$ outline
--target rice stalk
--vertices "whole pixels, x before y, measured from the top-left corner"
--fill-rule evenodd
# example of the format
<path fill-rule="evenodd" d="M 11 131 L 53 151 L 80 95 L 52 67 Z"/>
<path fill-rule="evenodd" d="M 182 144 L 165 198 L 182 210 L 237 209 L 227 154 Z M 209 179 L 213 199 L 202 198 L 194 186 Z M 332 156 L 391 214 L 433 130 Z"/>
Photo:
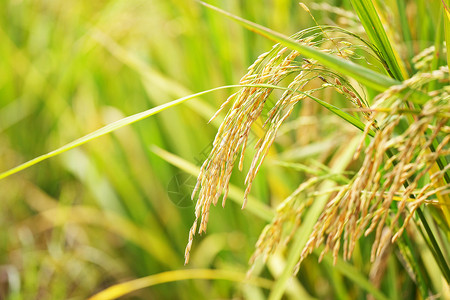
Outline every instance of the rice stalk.
<path fill-rule="evenodd" d="M 442 166 L 442 159 L 449 155 L 449 90 L 446 85 L 449 81 L 448 67 L 442 67 L 438 70 L 429 71 L 431 49 L 420 54 L 414 62 L 421 72 L 397 85 L 392 86 L 376 97 L 374 105 L 369 106 L 360 89 L 353 87 L 347 79 L 313 59 L 302 57 L 302 49 L 313 49 L 309 53 L 319 51 L 348 60 L 375 61 L 375 68 L 388 68 L 383 56 L 373 45 L 346 31 L 333 27 L 318 27 L 303 30 L 290 38 L 299 45 L 291 51 L 281 45 L 275 45 L 272 50 L 259 56 L 240 83 L 260 86 L 245 87 L 227 99 L 213 118 L 230 103 L 234 101 L 216 135 L 210 155 L 202 165 L 192 197 L 198 197 L 195 209 L 195 221 L 189 233 L 189 238 L 185 253 L 185 263 L 187 263 L 195 234 L 206 232 L 211 204 L 216 205 L 222 195 L 222 206 L 225 205 L 232 171 L 236 162 L 242 172 L 244 154 L 249 144 L 249 137 L 252 127 L 263 114 L 273 88 L 264 85 L 274 86 L 288 82 L 285 92 L 276 102 L 267 114 L 263 127 L 264 133 L 255 145 L 255 153 L 245 180 L 246 187 L 243 204 L 244 208 L 254 180 L 282 123 L 289 117 L 298 102 L 311 98 L 326 107 L 326 103 L 311 94 L 330 87 L 344 96 L 367 121 L 360 145 L 354 156 L 363 158 L 359 170 L 349 183 L 341 184 L 335 191 L 328 194 L 328 202 L 319 217 L 305 246 L 299 247 L 298 264 L 314 250 L 324 245 L 319 261 L 331 250 L 335 264 L 342 252 L 343 259 L 350 259 L 361 236 L 374 235 L 370 260 L 374 263 L 372 278 L 375 284 L 380 283 L 379 275 L 386 267 L 380 257 L 387 255 L 390 243 L 396 242 L 410 223 L 416 211 L 420 214 L 420 206 L 431 204 L 439 206 L 448 220 L 447 202 L 450 185 L 444 179 L 448 177 L 448 166 Z M 319 177 L 313 177 L 299 185 L 298 189 L 280 205 L 273 220 L 263 231 L 257 243 L 251 262 L 262 256 L 264 260 L 275 251 L 278 246 L 287 244 L 302 223 L 302 217 L 318 196 L 313 187 L 323 179 Z M 417 93 L 423 101 L 418 101 L 422 106 L 410 106 L 411 96 Z M 365 148 L 364 142 L 369 135 L 374 137 Z M 425 93 L 430 86 L 439 88 Z"/>
<path fill-rule="evenodd" d="M 430 92 L 434 97 L 419 111 L 404 110 L 406 99 L 398 96 L 402 87 L 395 87 L 378 96 L 378 100 L 373 106 L 374 117 L 379 121 L 379 127 L 375 136 L 363 152 L 361 146 L 355 157 L 364 154 L 364 160 L 360 169 L 349 183 L 338 187 L 330 196 L 328 203 L 315 226 L 308 242 L 302 252 L 299 263 L 315 249 L 324 244 L 319 260 L 328 252 L 332 250 L 335 264 L 342 249 L 344 259 L 350 259 L 359 238 L 374 233 L 375 240 L 372 246 L 371 261 L 375 262 L 372 268 L 372 276 L 375 283 L 379 283 L 379 271 L 385 268 L 382 258 L 386 255 L 389 244 L 395 242 L 407 227 L 418 208 L 423 205 L 435 205 L 445 211 L 449 203 L 440 201 L 439 195 L 446 196 L 450 193 L 450 184 L 441 184 L 440 180 L 449 172 L 450 164 L 441 169 L 432 169 L 439 158 L 450 155 L 448 128 L 450 116 L 449 93 L 445 87 L 440 90 Z M 265 261 L 279 246 L 285 246 L 302 221 L 303 214 L 318 195 L 315 190 L 320 178 L 316 176 L 301 184 L 298 189 L 279 206 L 273 220 L 262 232 L 256 244 L 256 249 L 250 261 L 252 263 L 261 255 Z M 404 83 L 417 89 L 433 80 L 444 81 L 448 80 L 448 67 L 429 73 L 421 73 Z M 405 115 L 415 113 L 416 120 L 401 135 L 395 132 L 399 122 L 404 119 Z M 434 152 L 429 147 L 434 140 L 440 141 Z M 386 158 L 385 152 L 394 153 L 390 158 Z M 372 125 L 369 121 L 367 128 Z"/>
<path fill-rule="evenodd" d="M 368 107 L 367 102 L 347 80 L 321 65 L 317 61 L 304 58 L 300 59 L 301 52 L 291 51 L 277 43 L 272 50 L 259 56 L 255 62 L 249 67 L 248 72 L 239 82 L 243 85 L 261 85 L 265 84 L 278 85 L 286 77 L 292 78 L 286 90 L 269 111 L 263 124 L 264 134 L 255 145 L 256 154 L 253 158 L 245 180 L 246 187 L 242 209 L 244 208 L 254 180 L 282 123 L 289 117 L 297 103 L 316 91 L 331 87 L 346 98 L 356 107 L 363 110 L 363 116 L 372 123 L 371 110 L 364 110 Z M 185 253 L 185 261 L 188 262 L 194 236 L 198 231 L 199 235 L 206 230 L 211 203 L 216 205 L 223 192 L 222 207 L 225 204 L 228 192 L 228 187 L 233 168 L 238 159 L 238 168 L 242 171 L 244 154 L 247 147 L 252 126 L 261 116 L 271 93 L 273 89 L 264 87 L 244 87 L 227 99 L 213 118 L 230 102 L 234 100 L 233 104 L 220 127 L 213 143 L 211 153 L 202 165 L 193 194 L 192 198 L 199 194 L 195 209 L 195 221 L 189 233 L 189 238 Z M 361 55 L 356 53 L 355 49 L 359 49 L 372 56 L 376 56 L 375 52 L 363 42 L 357 43 L 355 37 L 347 32 L 332 27 L 318 28 L 307 29 L 298 33 L 292 37 L 298 42 L 347 59 L 362 59 Z M 313 86 L 312 81 L 321 83 L 318 88 Z M 354 41 L 349 43 L 343 39 Z M 336 48 L 330 48 L 330 44 Z"/>
<path fill-rule="evenodd" d="M 449 171 L 449 166 L 430 174 L 431 167 L 437 162 L 438 158 L 450 154 L 449 143 L 450 139 L 445 128 L 448 124 L 450 108 L 448 91 L 440 90 L 438 95 L 424 105 L 414 123 L 410 124 L 407 130 L 398 136 L 395 131 L 398 124 L 404 117 L 404 113 L 394 111 L 405 106 L 405 99 L 397 97 L 399 87 L 380 95 L 375 108 L 387 105 L 392 109 L 387 113 L 375 112 L 380 128 L 364 152 L 363 164 L 351 184 L 344 186 L 339 194 L 331 199 L 316 225 L 316 228 L 302 254 L 302 260 L 323 242 L 326 246 L 320 257 L 331 249 L 336 260 L 343 240 L 343 257 L 349 259 L 360 236 L 375 233 L 375 240 L 372 246 L 371 260 L 374 261 L 381 253 L 387 242 L 395 242 L 408 225 L 416 210 L 428 200 L 435 198 L 437 194 L 444 191 L 448 194 L 449 184 L 441 186 L 435 184 Z M 448 80 L 448 68 L 442 68 L 438 71 L 420 74 L 407 81 L 405 85 L 417 86 L 433 80 Z M 429 151 L 429 147 L 435 139 L 440 141 L 434 152 Z M 386 152 L 394 153 L 388 160 L 385 156 Z M 394 198 L 400 192 L 401 201 L 395 201 Z M 385 229 L 391 234 L 382 234 Z M 446 203 L 440 203 L 441 207 L 445 207 Z"/>

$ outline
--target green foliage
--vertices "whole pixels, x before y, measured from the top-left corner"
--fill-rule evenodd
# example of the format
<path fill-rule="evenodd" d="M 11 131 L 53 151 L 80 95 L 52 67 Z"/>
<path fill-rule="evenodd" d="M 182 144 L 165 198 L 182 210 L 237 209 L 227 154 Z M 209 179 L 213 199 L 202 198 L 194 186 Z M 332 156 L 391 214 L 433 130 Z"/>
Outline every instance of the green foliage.
<path fill-rule="evenodd" d="M 448 297 L 450 254 L 449 99 L 447 62 L 449 29 L 448 1 L 432 3 L 422 0 L 409 1 L 355 0 L 336 8 L 339 2 L 253 1 L 216 1 L 213 5 L 192 1 L 21 1 L 0 2 L 0 156 L 0 226 L 0 299 L 111 299 L 130 294 L 133 299 L 201 299 L 222 298 L 257 299 L 364 299 L 399 299 Z M 231 200 L 223 209 L 211 207 L 225 190 Z M 197 205 L 189 198 L 198 175 L 200 196 Z M 245 177 L 232 167 L 241 154 L 240 169 L 250 173 Z M 209 228 L 207 235 L 194 237 L 199 219 L 201 232 Z M 188 266 L 182 262 L 187 240 L 187 248 Z M 196 220 L 187 238 L 195 214 Z"/>

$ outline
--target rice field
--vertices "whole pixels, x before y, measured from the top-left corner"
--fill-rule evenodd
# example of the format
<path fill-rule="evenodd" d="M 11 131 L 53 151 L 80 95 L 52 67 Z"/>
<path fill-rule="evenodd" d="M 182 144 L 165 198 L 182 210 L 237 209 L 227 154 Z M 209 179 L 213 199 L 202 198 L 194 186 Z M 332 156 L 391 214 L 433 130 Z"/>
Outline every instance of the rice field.
<path fill-rule="evenodd" d="M 174 0 L 48 1 L 0 1 L 0 227 L 0 299 L 407 299 L 450 299 L 450 147 L 449 60 L 450 26 L 450 1 L 400 0 L 303 1 L 214 1 Z"/>

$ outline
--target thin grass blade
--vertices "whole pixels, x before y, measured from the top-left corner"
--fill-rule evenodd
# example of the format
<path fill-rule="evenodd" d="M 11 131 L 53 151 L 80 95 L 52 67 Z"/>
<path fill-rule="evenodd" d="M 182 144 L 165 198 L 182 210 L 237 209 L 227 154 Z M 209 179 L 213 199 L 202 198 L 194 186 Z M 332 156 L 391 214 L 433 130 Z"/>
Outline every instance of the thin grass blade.
<path fill-rule="evenodd" d="M 237 85 L 235 86 L 224 86 L 201 92 L 184 97 L 178 99 L 170 102 L 150 109 L 127 117 L 107 125 L 95 131 L 84 136 L 48 153 L 37 157 L 20 165 L 0 174 L 0 180 L 18 172 L 34 165 L 47 159 L 55 156 L 82 145 L 88 142 L 112 132 L 123 127 L 134 123 L 156 114 L 165 110 L 202 95 L 215 91 L 232 87 L 240 87 Z"/>
<path fill-rule="evenodd" d="M 343 111 L 337 107 L 306 93 L 299 91 L 299 93 L 301 93 L 307 96 L 327 109 L 349 123 L 363 131 L 365 130 L 365 124 L 351 115 Z M 373 137 L 375 135 L 374 131 L 370 129 L 368 132 L 369 135 Z"/>
<path fill-rule="evenodd" d="M 380 92 L 384 91 L 390 87 L 397 85 L 401 85 L 401 81 L 389 77 L 357 64 L 320 51 L 310 47 L 301 44 L 282 34 L 260 25 L 239 17 L 209 4 L 200 2 L 205 6 L 218 12 L 232 19 L 250 30 L 255 32 L 267 38 L 299 52 L 303 55 L 315 59 L 325 66 L 340 73 L 351 77 L 370 88 Z M 401 94 L 410 96 L 410 101 L 419 104 L 425 103 L 430 98 L 425 94 L 416 90 L 412 91 L 410 88 L 406 88 L 401 91 Z"/>
<path fill-rule="evenodd" d="M 97 130 L 52 151 L 37 157 L 9 170 L 0 173 L 0 180 L 19 172 L 36 164 L 45 160 L 63 153 L 109 133 L 149 117 L 165 110 L 183 103 L 187 101 L 206 94 L 220 90 L 232 88 L 236 88 L 249 86 L 256 87 L 261 87 L 284 90 L 288 90 L 288 88 L 265 84 L 258 85 L 234 85 L 222 86 L 183 97 L 178 99 L 150 109 L 127 117 L 107 125 Z M 309 97 L 350 123 L 362 130 L 364 130 L 364 124 L 359 120 L 335 107 L 312 96 L 304 93 Z M 300 90 L 296 92 L 303 93 Z"/>
<path fill-rule="evenodd" d="M 251 30 L 265 37 L 299 52 L 306 56 L 310 57 L 317 60 L 322 64 L 334 70 L 337 70 L 344 74 L 352 77 L 364 84 L 378 91 L 383 91 L 390 86 L 402 84 L 400 82 L 379 73 L 346 60 L 325 53 L 308 46 L 302 45 L 282 34 L 260 25 L 244 19 L 211 5 L 203 2 L 200 2 L 205 6 L 222 14 L 230 18 Z"/>
<path fill-rule="evenodd" d="M 178 270 L 165 272 L 129 281 L 111 286 L 89 298 L 89 300 L 99 300 L 116 299 L 129 293 L 148 287 L 164 283 L 172 282 L 191 279 L 220 280 L 224 280 L 231 281 L 258 286 L 263 288 L 270 289 L 273 283 L 271 280 L 260 278 L 247 278 L 245 273 L 233 271 L 225 270 L 199 269 L 189 269 L 185 270 Z"/>
<path fill-rule="evenodd" d="M 400 81 L 404 80 L 407 72 L 401 69 L 397 59 L 398 55 L 394 51 L 373 3 L 372 0 L 351 0 L 352 4 L 359 17 L 360 21 L 362 22 L 363 26 L 371 41 L 378 49 L 385 60 L 387 65 L 388 71 L 394 78 Z"/>

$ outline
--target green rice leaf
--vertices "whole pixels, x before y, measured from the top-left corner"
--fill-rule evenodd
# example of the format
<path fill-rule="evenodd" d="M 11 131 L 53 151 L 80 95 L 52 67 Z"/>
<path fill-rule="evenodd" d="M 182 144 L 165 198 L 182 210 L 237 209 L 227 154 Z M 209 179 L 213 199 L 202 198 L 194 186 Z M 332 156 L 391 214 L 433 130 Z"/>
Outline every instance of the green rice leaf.
<path fill-rule="evenodd" d="M 195 98 L 212 92 L 224 89 L 249 86 L 270 88 L 275 89 L 287 90 L 288 88 L 265 84 L 258 85 L 233 85 L 223 86 L 186 96 L 178 99 L 150 109 L 127 117 L 107 125 L 97 130 L 52 151 L 28 161 L 18 166 L 1 173 L 0 174 L 0 180 L 23 170 L 45 160 L 63 153 L 116 130 L 137 122 L 146 118 Z M 304 94 L 328 109 L 361 130 L 364 130 L 364 124 L 354 117 L 342 111 L 338 108 L 321 100 L 301 91 L 296 91 Z M 368 134 L 373 135 L 373 131 Z"/>
<path fill-rule="evenodd" d="M 225 270 L 199 269 L 189 269 L 185 270 L 179 270 L 164 272 L 136 279 L 121 283 L 111 286 L 89 298 L 89 300 L 98 300 L 117 299 L 117 298 L 138 290 L 156 285 L 165 283 L 191 279 L 220 280 L 224 280 L 231 281 L 258 286 L 263 288 L 270 289 L 272 281 L 267 279 L 256 277 L 258 278 L 247 278 L 245 273 L 233 271 Z"/>
<path fill-rule="evenodd" d="M 219 90 L 237 87 L 241 87 L 241 85 L 231 85 L 229 86 L 223 86 L 186 96 L 139 113 L 127 117 L 107 125 L 101 128 L 52 151 L 37 157 L 7 171 L 0 173 L 0 180 L 34 165 L 45 160 L 63 153 L 67 151 L 82 145 L 88 142 L 110 133 L 116 130 L 144 119 L 168 109 L 200 96 Z"/>
<path fill-rule="evenodd" d="M 325 66 L 335 71 L 351 77 L 363 84 L 377 91 L 382 92 L 391 87 L 397 85 L 402 85 L 401 81 L 396 80 L 350 61 L 325 53 L 313 48 L 301 44 L 282 34 L 260 25 L 239 17 L 209 4 L 200 2 L 205 6 L 222 14 L 232 19 L 250 30 L 255 32 L 267 38 L 272 40 L 300 53 L 305 56 L 315 59 Z M 405 88 L 400 94 L 410 96 L 410 101 L 419 104 L 425 103 L 429 98 L 427 95 L 419 91 L 414 91 L 411 96 L 411 88 Z"/>
<path fill-rule="evenodd" d="M 298 92 L 304 94 L 335 114 L 361 130 L 364 131 L 365 127 L 365 124 L 351 115 L 343 111 L 337 107 L 306 93 L 300 91 Z M 373 137 L 375 135 L 374 131 L 370 129 L 368 133 L 369 133 L 369 135 Z"/>
<path fill-rule="evenodd" d="M 400 67 L 396 57 L 399 56 L 395 54 L 378 14 L 371 0 L 351 0 L 352 4 L 359 17 L 365 30 L 369 37 L 371 42 L 375 44 L 384 60 L 386 61 L 388 73 L 392 75 L 392 77 L 400 81 L 403 81 L 405 76 Z"/>

